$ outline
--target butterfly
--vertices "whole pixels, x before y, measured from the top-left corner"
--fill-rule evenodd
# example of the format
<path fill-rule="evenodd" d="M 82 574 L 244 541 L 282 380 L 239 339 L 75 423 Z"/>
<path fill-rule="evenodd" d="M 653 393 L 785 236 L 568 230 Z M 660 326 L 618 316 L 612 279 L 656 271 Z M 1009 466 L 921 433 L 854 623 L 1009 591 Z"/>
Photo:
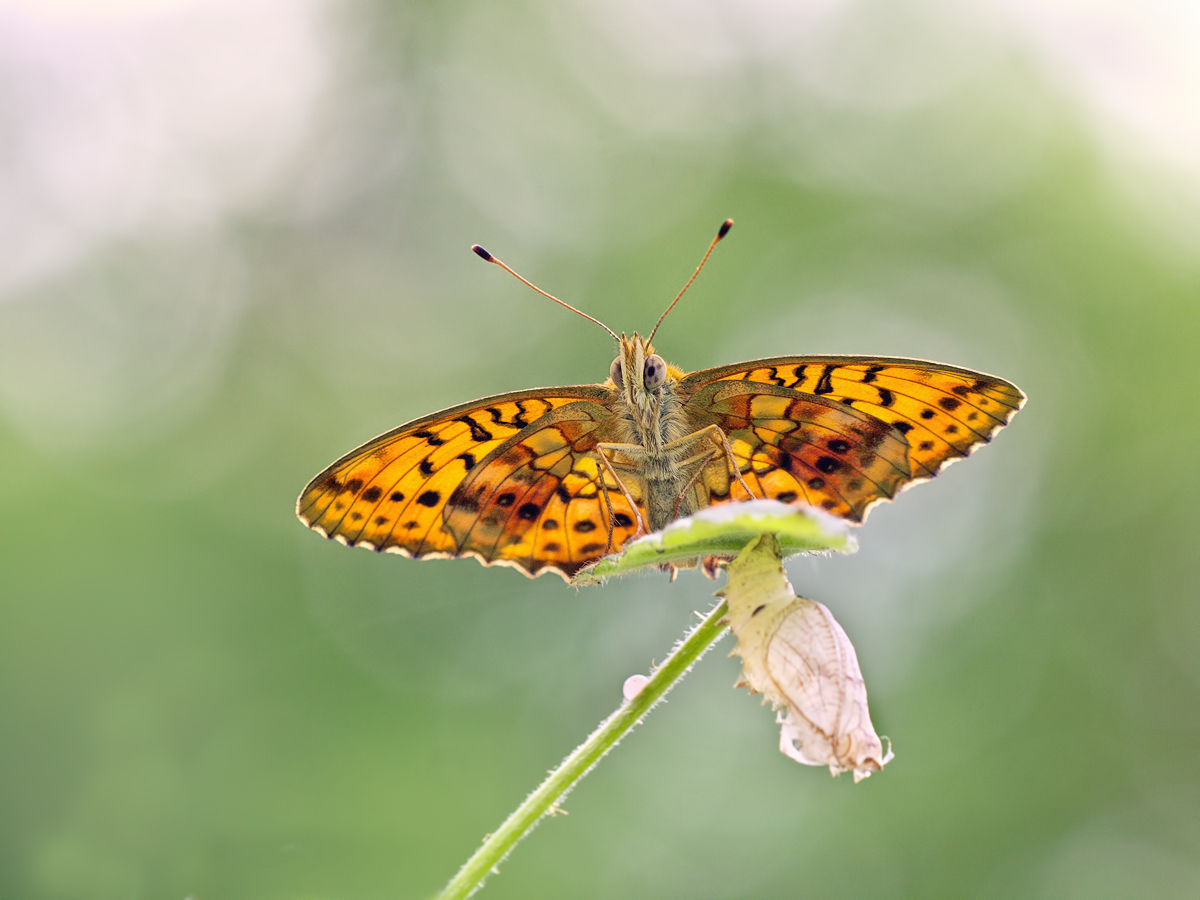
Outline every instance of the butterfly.
<path fill-rule="evenodd" d="M 486 565 L 510 565 L 532 577 L 552 571 L 566 579 L 635 538 L 710 505 L 757 498 L 808 504 L 858 524 L 873 507 L 990 441 L 1024 403 L 1025 395 L 1012 383 L 980 372 L 916 359 L 855 356 L 788 356 L 757 360 L 687 373 L 663 360 L 650 341 L 690 283 L 690 279 L 647 337 L 617 335 L 601 322 L 533 286 L 535 290 L 604 327 L 619 345 L 607 379 L 599 384 L 541 388 L 495 395 L 428 415 L 393 429 L 343 456 L 314 478 L 299 496 L 296 515 L 309 527 L 344 544 L 420 558 L 475 557 Z M 733 224 L 726 219 L 692 279 Z M 530 283 L 478 245 L 474 252 Z"/>

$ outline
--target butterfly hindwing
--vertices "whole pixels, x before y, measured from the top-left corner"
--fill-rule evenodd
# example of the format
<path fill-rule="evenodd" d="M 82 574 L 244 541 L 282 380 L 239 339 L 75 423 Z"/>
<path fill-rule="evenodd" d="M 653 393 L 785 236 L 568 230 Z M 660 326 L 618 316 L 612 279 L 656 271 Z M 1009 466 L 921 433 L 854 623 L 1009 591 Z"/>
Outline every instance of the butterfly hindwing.
<path fill-rule="evenodd" d="M 690 404 L 703 409 L 724 431 L 745 483 L 757 496 L 788 502 L 804 502 L 853 521 L 860 521 L 872 502 L 893 496 L 910 475 L 907 456 L 908 444 L 903 435 L 885 422 L 839 402 L 773 385 L 740 381 L 716 381 L 695 394 Z M 744 491 L 729 477 L 724 460 L 714 460 L 705 469 L 704 480 L 710 492 L 709 503 L 743 498 Z M 731 498 L 728 486 L 737 487 Z"/>
<path fill-rule="evenodd" d="M 487 561 L 508 562 L 533 575 L 548 567 L 567 576 L 621 546 L 634 533 L 637 516 L 618 485 L 600 466 L 595 444 L 610 437 L 612 413 L 605 405 L 579 401 L 554 410 L 492 451 L 457 488 L 447 501 L 444 528 L 453 535 L 459 553 L 471 553 Z M 637 484 L 627 488 L 639 502 Z"/>

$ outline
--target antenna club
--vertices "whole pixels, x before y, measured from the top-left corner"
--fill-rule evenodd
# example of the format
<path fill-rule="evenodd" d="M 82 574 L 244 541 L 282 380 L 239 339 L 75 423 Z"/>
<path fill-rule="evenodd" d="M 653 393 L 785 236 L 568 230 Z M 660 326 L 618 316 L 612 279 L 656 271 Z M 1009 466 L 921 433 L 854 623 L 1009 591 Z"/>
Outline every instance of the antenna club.
<path fill-rule="evenodd" d="M 662 322 L 693 282 L 705 264 L 717 244 L 729 231 L 733 224 L 733 219 L 726 219 L 720 227 L 718 233 L 713 239 L 693 274 L 671 303 L 659 318 L 647 340 L 648 344 L 652 340 Z"/>
<path fill-rule="evenodd" d="M 471 250 L 486 261 L 493 263 L 497 265 L 538 293 L 593 322 L 605 330 L 616 340 L 620 340 L 614 332 L 597 319 L 577 309 L 533 284 L 478 244 L 472 246 Z"/>

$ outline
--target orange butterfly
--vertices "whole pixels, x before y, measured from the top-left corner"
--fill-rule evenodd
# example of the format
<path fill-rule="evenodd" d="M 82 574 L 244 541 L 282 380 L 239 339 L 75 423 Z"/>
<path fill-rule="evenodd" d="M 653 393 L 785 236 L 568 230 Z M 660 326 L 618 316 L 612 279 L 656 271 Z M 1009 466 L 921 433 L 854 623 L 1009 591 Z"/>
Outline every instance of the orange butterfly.
<path fill-rule="evenodd" d="M 1010 382 L 982 373 L 921 360 L 848 356 L 787 356 L 685 373 L 656 355 L 650 341 L 680 292 L 648 337 L 615 335 L 619 352 L 604 383 L 504 393 L 448 409 L 398 427 L 342 457 L 311 481 L 298 499 L 297 514 L 306 525 L 345 544 L 417 558 L 474 556 L 485 564 L 510 565 L 533 577 L 549 570 L 567 578 L 636 537 L 712 504 L 759 498 L 812 505 L 859 523 L 874 504 L 891 498 L 989 441 L 1023 404 L 1025 395 Z M 696 272 L 733 223 L 726 219 Z M 523 279 L 481 247 L 474 248 L 479 255 Z"/>

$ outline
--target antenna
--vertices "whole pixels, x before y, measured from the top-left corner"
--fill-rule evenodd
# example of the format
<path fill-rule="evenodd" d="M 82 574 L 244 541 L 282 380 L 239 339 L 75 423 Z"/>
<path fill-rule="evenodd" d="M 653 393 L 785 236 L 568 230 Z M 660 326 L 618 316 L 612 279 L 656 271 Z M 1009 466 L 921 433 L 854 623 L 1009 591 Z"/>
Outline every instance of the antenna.
<path fill-rule="evenodd" d="M 729 218 L 723 222 L 695 271 L 676 297 L 660 317 L 647 341 L 651 342 L 662 322 L 693 282 L 703 267 L 717 243 L 727 235 L 733 225 L 733 220 Z"/>
<path fill-rule="evenodd" d="M 616 340 L 620 343 L 620 338 L 610 329 L 600 321 L 541 289 L 526 279 L 506 264 L 494 256 L 482 246 L 476 244 L 471 247 L 472 251 L 486 261 L 497 265 L 540 294 L 602 327 L 606 331 Z"/>

